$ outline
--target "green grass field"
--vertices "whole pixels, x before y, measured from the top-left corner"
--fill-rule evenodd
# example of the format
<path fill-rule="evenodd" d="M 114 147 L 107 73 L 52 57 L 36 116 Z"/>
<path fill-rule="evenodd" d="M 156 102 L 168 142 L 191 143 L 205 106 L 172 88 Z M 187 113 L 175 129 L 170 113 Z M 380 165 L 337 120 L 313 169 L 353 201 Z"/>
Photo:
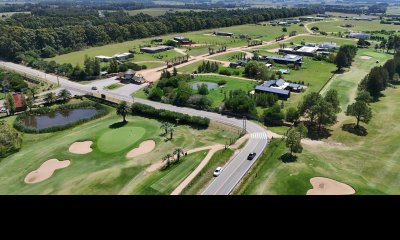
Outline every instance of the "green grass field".
<path fill-rule="evenodd" d="M 5 96 L 5 95 L 7 95 L 2 92 L 0 92 L 0 100 L 6 99 L 5 98 Z"/>
<path fill-rule="evenodd" d="M 174 162 L 169 168 L 152 173 L 143 180 L 131 193 L 135 195 L 141 194 L 148 195 L 169 195 L 179 184 L 183 180 L 197 167 L 204 158 L 208 151 L 198 151 L 200 152 L 193 153 L 181 158 L 179 162 Z"/>
<path fill-rule="evenodd" d="M 148 69 L 158 68 L 166 65 L 165 62 L 140 62 L 136 64 L 142 65 L 146 65 L 147 66 L 147 70 Z"/>
<path fill-rule="evenodd" d="M 165 14 L 165 13 L 184 12 L 193 11 L 198 12 L 203 10 L 184 9 L 180 9 L 162 8 L 147 8 L 149 9 L 131 10 L 126 12 L 128 12 L 130 16 L 134 16 L 140 14 L 140 13 L 147 14 L 154 17 L 160 16 Z"/>
<path fill-rule="evenodd" d="M 329 21 L 313 23 L 309 25 L 309 28 L 312 28 L 314 26 L 318 27 L 320 31 L 331 32 L 336 32 L 357 31 L 373 31 L 388 30 L 386 31 L 392 30 L 397 31 L 395 30 L 400 30 L 400 28 L 398 25 L 380 24 L 380 20 L 366 21 L 344 20 L 340 19 L 340 20 L 333 21 Z M 345 28 L 339 27 L 343 24 L 352 24 L 354 27 L 349 28 Z"/>
<path fill-rule="evenodd" d="M 389 6 L 387 9 L 386 14 L 389 15 L 400 15 L 400 6 Z"/>
<path fill-rule="evenodd" d="M 104 89 L 111 90 L 119 88 L 125 85 L 117 83 L 115 83 L 113 84 L 109 85 L 105 87 L 104 88 Z"/>
<path fill-rule="evenodd" d="M 252 81 L 243 80 L 222 76 L 199 76 L 194 78 L 192 81 L 195 82 L 212 82 L 217 83 L 221 80 L 226 80 L 227 83 L 225 84 L 223 88 L 216 89 L 210 90 L 209 94 L 207 96 L 213 101 L 212 106 L 213 107 L 218 107 L 223 101 L 225 97 L 225 93 L 228 97 L 229 91 L 234 90 L 241 89 L 247 92 L 253 90 L 255 86 L 256 82 Z"/>
<path fill-rule="evenodd" d="M 230 159 L 233 155 L 234 154 L 233 150 L 227 149 L 226 150 L 222 150 L 218 151 L 215 153 L 207 164 L 199 173 L 189 184 L 186 188 L 184 188 L 181 194 L 184 195 L 194 195 L 199 194 L 201 190 L 207 186 L 209 182 L 213 179 L 213 173 L 215 169 L 219 166 L 224 166 Z"/>
<path fill-rule="evenodd" d="M 236 62 L 241 55 L 242 54 L 243 56 L 243 53 L 239 52 L 230 52 L 228 53 L 214 57 L 212 57 L 210 58 L 216 60 L 221 61 L 225 61 Z"/>
<path fill-rule="evenodd" d="M 0 160 L 0 194 L 118 194 L 124 186 L 134 178 L 139 180 L 133 184 L 132 188 L 139 184 L 144 171 L 149 165 L 159 161 L 166 154 L 179 147 L 187 150 L 202 146 L 208 146 L 217 143 L 224 144 L 226 138 L 236 138 L 237 132 L 231 127 L 217 123 L 212 123 L 208 129 L 202 130 L 197 130 L 190 127 L 181 125 L 177 127 L 172 141 L 165 141 L 165 137 L 161 136 L 160 122 L 140 117 L 128 117 L 129 123 L 121 128 L 111 129 L 110 125 L 121 121 L 121 118 L 112 113 L 107 116 L 62 132 L 39 134 L 23 134 L 24 142 L 22 148 L 19 152 Z M 27 174 L 36 169 L 45 161 L 53 158 L 72 161 L 69 167 L 55 171 L 52 177 L 42 182 L 35 184 L 25 184 L 24 179 Z M 137 147 L 143 140 L 153 139 L 156 143 L 156 147 L 151 153 L 131 159 L 125 157 L 130 150 Z M 72 142 L 90 140 L 94 142 L 92 146 L 94 152 L 84 155 L 71 154 L 68 149 Z M 15 117 L 4 118 L 10 125 Z"/>

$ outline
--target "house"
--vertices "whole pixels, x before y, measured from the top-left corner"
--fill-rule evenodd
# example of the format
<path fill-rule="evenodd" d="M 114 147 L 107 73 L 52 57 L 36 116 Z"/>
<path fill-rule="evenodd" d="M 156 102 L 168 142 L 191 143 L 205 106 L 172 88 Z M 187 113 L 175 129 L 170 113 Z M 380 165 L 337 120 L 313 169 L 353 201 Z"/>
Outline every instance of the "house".
<path fill-rule="evenodd" d="M 278 72 L 281 72 L 283 74 L 288 74 L 289 72 L 289 70 L 285 69 L 279 69 Z"/>
<path fill-rule="evenodd" d="M 241 39 L 247 39 L 250 37 L 246 34 L 240 34 L 239 37 Z"/>
<path fill-rule="evenodd" d="M 111 57 L 117 60 L 126 60 L 132 56 L 134 54 L 130 53 L 124 53 L 120 54 L 116 54 Z"/>
<path fill-rule="evenodd" d="M 176 36 L 178 37 L 174 37 L 173 40 L 179 44 L 182 45 L 192 44 L 192 41 L 187 38 L 186 38 L 182 36 Z"/>
<path fill-rule="evenodd" d="M 263 59 L 270 60 L 271 60 L 279 64 L 297 64 L 301 65 L 302 63 L 303 57 L 298 55 L 288 54 L 287 54 L 283 56 L 272 56 L 270 57 L 268 56 Z"/>
<path fill-rule="evenodd" d="M 323 42 L 324 43 L 319 43 L 318 48 L 319 46 L 319 50 L 336 50 L 340 48 L 340 46 L 335 43 Z"/>
<path fill-rule="evenodd" d="M 313 21 L 314 19 L 314 17 L 300 17 L 299 20 L 302 21 Z"/>
<path fill-rule="evenodd" d="M 302 22 L 298 19 L 289 19 L 285 21 L 289 24 L 296 24 Z"/>
<path fill-rule="evenodd" d="M 297 55 L 306 56 L 314 56 L 317 51 L 319 47 L 312 47 L 304 46 L 300 48 L 295 51 Z"/>
<path fill-rule="evenodd" d="M 100 56 L 96 56 L 94 57 L 98 59 L 102 62 L 108 62 L 113 58 L 108 56 L 98 55 Z"/>
<path fill-rule="evenodd" d="M 302 92 L 304 88 L 302 85 L 285 82 L 282 78 L 278 80 L 271 80 L 267 81 L 260 85 L 256 86 L 255 91 L 257 93 L 266 93 L 273 94 L 277 95 L 279 99 L 286 100 L 290 97 L 290 93 L 293 92 Z"/>
<path fill-rule="evenodd" d="M 161 38 L 155 38 L 150 41 L 159 43 L 163 41 L 163 39 Z"/>
<path fill-rule="evenodd" d="M 214 35 L 221 36 L 227 36 L 232 37 L 233 35 L 233 33 L 227 32 L 214 32 Z"/>
<path fill-rule="evenodd" d="M 351 32 L 351 33 L 347 35 L 347 37 L 352 38 L 367 40 L 369 38 L 369 34 L 368 34 L 361 32 Z"/>
<path fill-rule="evenodd" d="M 268 63 L 265 64 L 267 68 L 272 68 L 272 64 Z"/>
<path fill-rule="evenodd" d="M 140 52 L 150 53 L 152 54 L 166 51 L 174 49 L 174 47 L 170 46 L 157 46 L 155 47 L 144 47 L 140 49 L 142 51 Z"/>
<path fill-rule="evenodd" d="M 278 22 L 278 25 L 283 26 L 287 26 L 288 24 L 288 22 L 284 21 L 280 21 L 282 22 Z"/>
<path fill-rule="evenodd" d="M 15 93 L 11 96 L 13 97 L 13 101 L 15 106 L 15 112 L 21 112 L 26 110 L 27 109 L 27 105 L 25 97 L 23 93 Z"/>

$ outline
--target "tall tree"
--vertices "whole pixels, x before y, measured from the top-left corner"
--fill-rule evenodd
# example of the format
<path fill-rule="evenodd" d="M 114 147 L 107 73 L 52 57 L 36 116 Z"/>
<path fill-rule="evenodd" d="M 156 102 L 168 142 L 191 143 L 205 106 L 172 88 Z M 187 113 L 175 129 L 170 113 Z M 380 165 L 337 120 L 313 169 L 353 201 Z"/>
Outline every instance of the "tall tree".
<path fill-rule="evenodd" d="M 50 105 L 56 102 L 57 100 L 57 96 L 54 92 L 50 92 L 46 94 L 44 100 L 46 103 Z"/>
<path fill-rule="evenodd" d="M 173 134 L 175 131 L 175 127 L 176 126 L 172 125 L 168 128 L 168 132 L 170 135 L 170 140 L 174 139 L 173 138 Z"/>
<path fill-rule="evenodd" d="M 7 94 L 5 100 L 5 104 L 8 111 L 10 115 L 14 115 L 15 111 L 16 111 L 16 107 L 14 102 L 12 94 Z"/>
<path fill-rule="evenodd" d="M 349 66 L 349 60 L 347 56 L 344 52 L 339 51 L 337 55 L 336 54 L 335 63 L 339 72 L 340 70 L 341 72 L 342 68 Z"/>
<path fill-rule="evenodd" d="M 286 142 L 286 148 L 287 146 L 290 150 L 290 155 L 293 156 L 293 153 L 301 153 L 303 149 L 302 145 L 301 144 L 301 140 L 300 133 L 294 129 L 290 129 L 292 130 L 289 130 L 285 140 Z"/>
<path fill-rule="evenodd" d="M 58 97 L 58 98 L 62 100 L 64 102 L 66 102 L 70 100 L 72 95 L 71 94 L 67 89 L 63 89 L 59 92 Z"/>
<path fill-rule="evenodd" d="M 302 139 L 306 137 L 308 133 L 308 130 L 306 126 L 302 123 L 301 123 L 295 128 L 297 132 L 299 132 L 300 135 L 300 139 Z"/>
<path fill-rule="evenodd" d="M 339 113 L 341 111 L 339 98 L 338 97 L 338 92 L 334 89 L 332 89 L 328 91 L 325 96 L 325 100 L 331 104 L 335 113 Z"/>
<path fill-rule="evenodd" d="M 130 110 L 126 101 L 122 101 L 117 107 L 116 111 L 117 115 L 121 116 L 123 117 L 123 121 L 124 123 L 128 122 L 126 120 L 126 116 L 129 112 Z"/>
<path fill-rule="evenodd" d="M 179 163 L 180 159 L 180 158 L 184 153 L 183 149 L 179 148 L 176 148 L 173 153 L 175 155 L 177 155 L 177 160 Z"/>
<path fill-rule="evenodd" d="M 372 116 L 372 111 L 371 109 L 366 102 L 362 101 L 356 101 L 356 102 L 352 104 L 347 107 L 346 115 L 349 116 L 353 116 L 357 119 L 356 128 L 360 127 L 359 126 L 360 121 L 366 123 L 367 123 L 371 120 Z"/>
<path fill-rule="evenodd" d="M 9 154 L 19 150 L 21 147 L 22 141 L 22 137 L 20 133 L 15 130 L 3 121 L 0 121 L 0 158 L 9 155 Z"/>

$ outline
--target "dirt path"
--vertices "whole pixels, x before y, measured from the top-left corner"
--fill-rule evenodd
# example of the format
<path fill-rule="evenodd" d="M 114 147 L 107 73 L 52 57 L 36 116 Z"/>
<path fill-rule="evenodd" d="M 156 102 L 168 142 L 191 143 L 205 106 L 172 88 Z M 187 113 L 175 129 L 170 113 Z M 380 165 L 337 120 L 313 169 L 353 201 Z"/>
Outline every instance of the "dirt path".
<path fill-rule="evenodd" d="M 183 55 L 187 55 L 187 52 L 185 50 L 177 48 L 174 48 L 175 51 Z"/>

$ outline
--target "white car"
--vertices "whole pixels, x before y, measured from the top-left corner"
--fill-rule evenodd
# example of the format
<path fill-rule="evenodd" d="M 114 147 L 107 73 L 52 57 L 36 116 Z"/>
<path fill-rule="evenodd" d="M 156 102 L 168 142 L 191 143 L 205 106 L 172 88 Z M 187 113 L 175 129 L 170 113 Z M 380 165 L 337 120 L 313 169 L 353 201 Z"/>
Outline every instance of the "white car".
<path fill-rule="evenodd" d="M 4 107 L 3 107 L 1 108 L 0 109 L 0 113 L 6 113 L 7 111 L 8 110 Z"/>
<path fill-rule="evenodd" d="M 213 174 L 214 177 L 216 177 L 220 175 L 222 171 L 222 167 L 217 167 Z"/>

